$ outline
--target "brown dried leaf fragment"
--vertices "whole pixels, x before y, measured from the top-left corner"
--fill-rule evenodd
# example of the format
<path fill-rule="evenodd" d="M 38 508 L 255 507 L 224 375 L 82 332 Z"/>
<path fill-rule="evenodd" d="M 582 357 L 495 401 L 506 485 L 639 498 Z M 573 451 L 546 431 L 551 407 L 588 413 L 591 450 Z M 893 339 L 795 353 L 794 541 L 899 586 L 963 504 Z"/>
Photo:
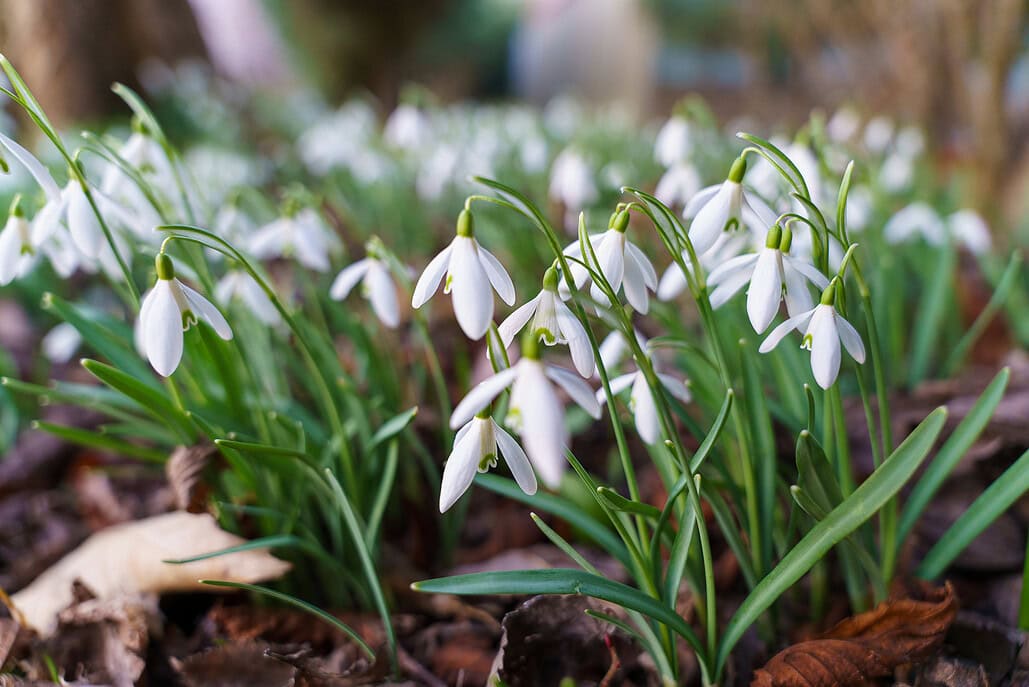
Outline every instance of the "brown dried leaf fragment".
<path fill-rule="evenodd" d="M 820 638 L 799 643 L 778 653 L 763 668 L 756 671 L 751 687 L 843 687 L 875 684 L 877 679 L 890 675 L 899 666 L 924 660 L 930 657 L 942 642 L 957 612 L 957 601 L 952 586 L 948 583 L 944 588 L 926 588 L 922 599 L 906 598 L 886 601 L 872 610 L 844 620 Z"/>
<path fill-rule="evenodd" d="M 203 474 L 208 465 L 217 454 L 217 449 L 209 444 L 189 447 L 179 445 L 171 454 L 165 466 L 166 477 L 174 495 L 177 507 L 192 513 L 204 512 L 209 489 L 203 479 Z"/>

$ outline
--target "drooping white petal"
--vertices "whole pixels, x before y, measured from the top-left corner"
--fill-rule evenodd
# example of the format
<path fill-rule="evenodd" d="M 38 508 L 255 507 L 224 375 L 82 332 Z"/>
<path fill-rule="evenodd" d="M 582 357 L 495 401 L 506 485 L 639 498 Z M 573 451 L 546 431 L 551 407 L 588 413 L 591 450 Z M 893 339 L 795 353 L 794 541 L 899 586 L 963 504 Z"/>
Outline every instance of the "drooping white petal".
<path fill-rule="evenodd" d="M 658 279 L 656 271 L 651 261 L 638 246 L 627 240 L 625 245 L 625 249 L 627 254 L 627 259 L 631 259 L 636 262 L 644 278 L 644 283 L 652 290 L 656 289 L 658 284 Z"/>
<path fill-rule="evenodd" d="M 61 226 L 61 221 L 67 202 L 67 194 L 62 194 L 57 198 L 49 201 L 41 208 L 32 221 L 31 241 L 34 246 L 40 246 L 54 235 Z"/>
<path fill-rule="evenodd" d="M 319 272 L 329 271 L 330 265 L 328 253 L 329 249 L 329 238 L 326 230 L 318 219 L 312 214 L 299 213 L 293 220 L 293 246 L 297 260 L 303 266 Z"/>
<path fill-rule="evenodd" d="M 596 419 L 600 419 L 601 411 L 591 387 L 580 377 L 562 368 L 549 365 L 545 367 L 545 374 L 568 394 L 574 402 L 581 406 L 586 412 Z"/>
<path fill-rule="evenodd" d="M 711 293 L 709 297 L 712 308 L 716 309 L 722 306 L 750 281 L 751 277 L 751 267 L 749 266 L 731 273 L 723 278 L 721 282 Z"/>
<path fill-rule="evenodd" d="M 617 293 L 622 283 L 625 264 L 624 256 L 626 241 L 624 233 L 609 229 L 605 234 L 603 239 L 596 247 L 596 256 L 600 271 L 608 281 L 613 291 Z"/>
<path fill-rule="evenodd" d="M 290 218 L 279 218 L 255 231 L 250 237 L 249 250 L 254 257 L 263 260 L 277 258 L 282 256 L 287 245 L 290 232 Z"/>
<path fill-rule="evenodd" d="M 28 171 L 43 190 L 49 202 L 55 200 L 60 194 L 60 189 L 50 174 L 41 162 L 31 153 L 15 141 L 0 132 L 0 142 Z"/>
<path fill-rule="evenodd" d="M 718 183 L 704 188 L 697 192 L 689 201 L 683 211 L 683 216 L 688 219 L 695 217 L 700 210 L 716 195 L 721 188 L 722 184 Z"/>
<path fill-rule="evenodd" d="M 352 264 L 341 270 L 331 285 L 329 292 L 331 298 L 335 300 L 343 300 L 361 280 L 365 275 L 371 264 L 371 258 L 365 258 Z"/>
<path fill-rule="evenodd" d="M 364 279 L 364 286 L 367 291 L 367 295 L 373 310 L 380 321 L 388 327 L 393 328 L 398 326 L 400 319 L 395 287 L 387 269 L 381 261 L 373 260 L 371 265 L 368 269 Z"/>
<path fill-rule="evenodd" d="M 528 322 L 535 312 L 544 293 L 542 292 L 531 300 L 515 309 L 497 328 L 505 348 L 509 347 L 513 341 L 515 336 Z"/>
<path fill-rule="evenodd" d="M 537 481 L 528 458 L 525 452 L 514 438 L 504 429 L 491 419 L 498 447 L 516 482 L 525 494 L 532 495 L 537 492 Z"/>
<path fill-rule="evenodd" d="M 72 239 L 79 250 L 92 260 L 97 258 L 104 243 L 105 239 L 102 229 L 80 185 L 73 180 L 67 189 L 67 218 L 68 226 Z"/>
<path fill-rule="evenodd" d="M 612 395 L 616 395 L 629 388 L 634 382 L 639 372 L 632 372 L 615 377 L 609 381 L 609 383 Z M 597 398 L 602 402 L 606 400 L 602 388 L 597 393 Z"/>
<path fill-rule="evenodd" d="M 749 319 L 755 331 L 760 334 L 769 326 L 778 311 L 782 293 L 783 276 L 780 270 L 780 252 L 776 249 L 765 248 L 760 253 L 751 278 L 747 301 L 747 310 Z"/>
<path fill-rule="evenodd" d="M 453 242 L 433 258 L 427 266 L 418 280 L 414 289 L 412 299 L 412 307 L 416 309 L 421 307 L 437 290 L 441 281 L 448 270 L 453 246 Z"/>
<path fill-rule="evenodd" d="M 839 335 L 843 345 L 854 360 L 859 363 L 864 363 L 865 359 L 865 349 L 860 335 L 854 327 L 840 314 L 836 312 L 835 320 Z"/>
<path fill-rule="evenodd" d="M 281 315 L 268 296 L 254 278 L 248 274 L 239 272 L 236 290 L 242 300 L 259 319 L 266 324 L 274 326 L 281 321 Z M 222 303 L 226 301 L 219 299 Z"/>
<path fill-rule="evenodd" d="M 593 375 L 596 368 L 593 350 L 584 327 L 563 302 L 554 298 L 554 307 L 561 335 L 567 342 L 573 362 L 577 370 L 582 376 L 587 378 Z"/>
<path fill-rule="evenodd" d="M 450 425 L 452 429 L 456 429 L 464 424 L 489 403 L 514 381 L 522 365 L 515 365 L 484 380 L 470 390 L 454 410 L 450 419 Z"/>
<path fill-rule="evenodd" d="M 477 246 L 477 252 L 483 268 L 495 290 L 504 302 L 509 306 L 515 303 L 515 290 L 512 280 L 503 266 L 495 256 L 481 246 Z"/>
<path fill-rule="evenodd" d="M 148 360 L 157 372 L 164 377 L 170 376 L 175 370 L 181 360 L 183 349 L 183 331 L 182 314 L 173 294 L 171 282 L 166 280 L 158 280 L 149 297 L 145 308 L 141 309 L 140 325 L 143 344 Z"/>
<path fill-rule="evenodd" d="M 199 317 L 205 320 L 214 330 L 219 337 L 225 340 L 231 340 L 233 335 L 231 328 L 221 312 L 201 294 L 177 280 L 173 280 L 180 286 L 193 312 Z"/>
<path fill-rule="evenodd" d="M 818 289 L 823 290 L 828 286 L 829 281 L 819 270 L 809 263 L 801 259 L 784 255 L 783 258 L 788 273 L 791 270 L 798 272 L 815 285 Z"/>
<path fill-rule="evenodd" d="M 650 389 L 643 374 L 637 373 L 634 380 L 630 397 L 636 429 L 643 441 L 648 444 L 657 443 L 661 437 L 661 428 L 656 404 Z"/>
<path fill-rule="evenodd" d="M 835 312 L 832 306 L 826 305 L 818 305 L 807 331 L 811 338 L 811 365 L 813 374 L 817 383 L 824 389 L 831 387 L 838 375 L 841 360 L 840 339 L 836 325 Z"/>
<path fill-rule="evenodd" d="M 814 314 L 817 308 L 805 312 L 791 317 L 777 326 L 762 343 L 759 348 L 759 352 L 766 353 L 774 349 L 785 336 L 795 329 L 801 329 L 805 327 Z"/>
<path fill-rule="evenodd" d="M 683 381 L 666 374 L 660 373 L 656 373 L 659 380 L 664 388 L 675 398 L 684 403 L 688 403 L 692 399 L 689 389 Z"/>
<path fill-rule="evenodd" d="M 56 364 L 63 364 L 69 361 L 81 345 L 83 340 L 81 335 L 73 325 L 67 322 L 62 322 L 51 329 L 43 338 L 41 342 L 41 348 L 44 354 L 49 361 Z"/>
<path fill-rule="evenodd" d="M 454 447 L 446 462 L 441 482 L 439 507 L 441 513 L 446 511 L 461 497 L 471 484 L 477 471 L 479 461 L 480 431 L 479 421 L 475 418 L 466 426 L 470 428 L 461 438 L 455 440 Z"/>
<path fill-rule="evenodd" d="M 660 301 L 668 301 L 673 299 L 686 290 L 688 284 L 685 276 L 678 263 L 673 262 L 667 269 L 662 276 L 657 289 L 657 296 Z"/>
<path fill-rule="evenodd" d="M 521 427 L 519 431 L 527 454 L 545 484 L 552 488 L 558 487 L 566 467 L 564 449 L 568 442 L 568 435 L 564 420 L 564 412 L 553 388 L 547 380 L 541 362 L 524 360 L 519 365 L 522 369 L 512 389 L 510 412 L 518 415 L 517 424 Z"/>
<path fill-rule="evenodd" d="M 741 206 L 741 220 L 755 231 L 759 238 L 763 238 L 766 232 L 776 223 L 777 213 L 763 200 L 752 192 L 743 194 Z"/>
<path fill-rule="evenodd" d="M 718 264 L 718 266 L 711 270 L 707 277 L 707 281 L 708 285 L 715 286 L 727 279 L 732 275 L 742 271 L 750 274 L 758 258 L 758 254 L 746 254 L 733 257 Z"/>
<path fill-rule="evenodd" d="M 646 314 L 649 309 L 649 300 L 645 278 L 637 262 L 631 256 L 627 256 L 624 265 L 623 287 L 626 299 L 631 306 L 639 313 Z"/>
<path fill-rule="evenodd" d="M 22 233 L 22 229 L 18 224 L 27 222 L 24 218 L 10 217 L 0 235 L 0 286 L 6 285 L 18 276 L 19 266 L 23 257 L 22 251 L 24 243 Z"/>
<path fill-rule="evenodd" d="M 783 256 L 785 291 L 785 300 L 788 313 L 792 316 L 810 310 L 814 304 L 806 276 L 794 268 L 796 261 L 789 261 L 787 256 Z"/>
<path fill-rule="evenodd" d="M 486 333 L 492 320 L 494 305 L 487 275 L 478 256 L 477 246 L 471 238 L 457 236 L 454 241 L 448 278 L 453 300 L 453 308 L 459 325 L 469 339 L 478 340 Z"/>
<path fill-rule="evenodd" d="M 697 253 L 702 253 L 708 250 L 716 241 L 724 230 L 730 218 L 733 204 L 734 188 L 740 186 L 727 180 L 708 202 L 701 207 L 694 218 L 689 229 L 689 237 Z"/>

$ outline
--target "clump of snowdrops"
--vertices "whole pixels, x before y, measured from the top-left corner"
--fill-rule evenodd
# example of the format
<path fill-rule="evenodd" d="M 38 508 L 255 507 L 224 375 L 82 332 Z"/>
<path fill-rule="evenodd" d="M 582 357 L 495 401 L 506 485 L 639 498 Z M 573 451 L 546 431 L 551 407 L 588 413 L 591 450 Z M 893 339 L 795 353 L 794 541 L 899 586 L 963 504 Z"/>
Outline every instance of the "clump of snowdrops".
<path fill-rule="evenodd" d="M 562 139 L 523 111 L 478 130 L 463 149 L 454 113 L 401 106 L 379 133 L 322 146 L 340 134 L 339 122 L 300 143 L 301 156 L 351 218 L 364 216 L 389 169 L 401 170 L 425 201 L 467 188 L 457 169 L 486 161 L 503 170 L 514 156 L 526 184 L 549 192 L 561 220 L 556 229 L 528 195 L 484 176 L 459 207 L 453 238 L 416 279 L 394 251 L 402 233 L 368 236 L 361 255 L 324 284 L 343 249 L 323 219 L 320 199 L 305 187 L 290 186 L 278 215 L 260 225 L 252 216 L 273 211 L 251 186 L 207 200 L 152 114 L 134 92 L 115 87 L 134 112 L 134 132 L 123 141 L 86 133 L 82 149 L 70 151 L 9 62 L 2 60 L 13 98 L 54 145 L 69 172 L 63 188 L 30 152 L 6 136 L 0 144 L 35 180 L 42 194 L 15 200 L 0 240 L 0 282 L 27 279 L 41 260 L 61 278 L 80 271 L 102 274 L 119 300 L 102 308 L 46 294 L 43 306 L 68 326 L 53 346 L 67 350 L 82 342 L 104 360 L 82 361 L 101 386 L 57 382 L 44 387 L 5 378 L 7 389 L 97 408 L 111 419 L 97 432 L 39 424 L 69 440 L 160 463 L 172 446 L 211 442 L 229 468 L 215 472 L 218 516 L 228 528 L 255 527 L 262 533 L 248 547 L 271 547 L 303 564 L 279 596 L 339 624 L 297 597 L 377 608 L 394 650 L 388 599 L 375 569 L 397 472 L 437 489 L 440 511 L 462 511 L 473 482 L 562 518 L 624 565 L 632 585 L 605 579 L 573 546 L 536 515 L 533 520 L 580 568 L 469 575 L 417 583 L 418 590 L 456 593 L 582 593 L 624 606 L 628 620 L 599 615 L 640 641 L 669 685 L 679 677 L 677 642 L 695 650 L 705 683 L 719 683 L 732 648 L 749 626 L 773 636 L 786 612 L 803 606 L 817 619 L 828 595 L 827 557 L 832 551 L 855 611 L 882 597 L 898 570 L 898 555 L 925 505 L 989 419 L 1008 382 L 1003 370 L 937 452 L 901 509 L 896 497 L 931 451 L 944 426 L 945 410 L 934 411 L 903 441 L 890 425 L 889 390 L 936 370 L 953 371 L 1005 299 L 1021 265 L 1015 258 L 997 280 L 997 299 L 963 335 L 946 321 L 953 284 L 924 274 L 913 335 L 903 326 L 913 309 L 894 289 L 912 276 L 885 246 L 925 241 L 950 276 L 960 241 L 989 259 L 978 223 L 907 209 L 880 230 L 872 209 L 917 162 L 915 149 L 865 134 L 866 154 L 880 155 L 875 174 L 856 186 L 853 162 L 836 170 L 854 134 L 836 119 L 781 147 L 746 133 L 736 151 L 690 102 L 656 136 L 655 161 L 667 170 L 654 195 L 628 186 L 605 214 L 587 140 Z M 448 296 L 459 328 L 471 341 L 482 341 L 494 374 L 474 385 L 453 409 L 425 306 Z M 914 572 L 934 579 L 979 531 L 1027 488 L 1022 459 L 947 534 Z M 711 536 L 715 529 L 738 560 L 749 594 L 727 623 L 720 625 Z M 571 431 L 605 417 L 613 432 L 615 477 L 600 481 L 572 451 Z M 843 393 L 859 395 L 877 470 L 856 486 L 843 407 Z M 425 355 L 406 382 L 380 332 L 402 326 L 418 335 Z M 663 505 L 643 502 L 628 433 L 637 433 L 668 492 Z M 415 412 L 407 403 L 431 403 L 444 419 L 431 444 L 409 428 Z M 522 297 L 499 255 L 512 257 L 535 285 Z M 796 437 L 795 467 L 777 461 L 776 432 Z M 696 599 L 696 620 L 689 624 L 675 609 L 684 588 Z M 566 497 L 571 478 L 590 494 L 592 509 Z M 949 357 L 938 359 L 935 334 L 956 335 Z M 702 167 L 722 166 L 718 183 L 701 189 Z M 355 291 L 366 297 L 375 320 L 347 300 Z M 514 121 L 526 135 L 491 143 Z M 627 173 L 609 161 L 604 184 Z M 284 261 L 296 263 L 284 278 L 269 273 Z M 798 582 L 807 574 L 808 603 L 798 601 Z M 347 341 L 348 365 L 341 362 L 337 333 Z M 489 473 L 502 459 L 513 479 Z M 498 318 L 494 293 L 513 310 Z M 515 221 L 503 233 L 495 230 L 505 212 Z M 443 529 L 452 545 L 460 516 Z M 892 148 L 909 156 L 891 164 Z M 398 293 L 410 292 L 410 315 Z M 441 476 L 435 465 L 449 451 Z"/>

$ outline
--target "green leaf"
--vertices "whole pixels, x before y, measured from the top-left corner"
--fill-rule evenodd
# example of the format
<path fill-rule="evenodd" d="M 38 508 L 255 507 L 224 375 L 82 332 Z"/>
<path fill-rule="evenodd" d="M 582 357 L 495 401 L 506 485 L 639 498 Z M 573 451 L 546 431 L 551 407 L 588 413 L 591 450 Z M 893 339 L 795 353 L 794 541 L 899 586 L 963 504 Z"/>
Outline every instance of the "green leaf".
<path fill-rule="evenodd" d="M 666 604 L 674 605 L 682 579 L 686 572 L 688 558 L 693 536 L 696 530 L 696 512 L 694 508 L 688 506 L 683 509 L 682 516 L 670 552 L 665 574 L 664 597 Z M 701 486 L 701 475 L 694 475 L 695 485 L 699 492 Z M 653 560 L 660 561 L 660 556 L 652 549 Z M 673 499 L 679 495 L 674 492 L 670 497 L 670 503 Z M 684 480 L 679 491 L 686 487 Z"/>
<path fill-rule="evenodd" d="M 172 150 L 161 126 L 147 105 L 135 91 L 122 83 L 116 83 L 112 85 L 111 90 L 122 99 L 139 119 L 150 135 L 165 149 L 166 153 Z"/>
<path fill-rule="evenodd" d="M 927 416 L 881 466 L 845 500 L 833 510 L 809 532 L 751 592 L 733 616 L 726 628 L 719 648 L 714 676 L 717 680 L 733 648 L 746 631 L 784 592 L 790 588 L 836 544 L 856 529 L 878 511 L 898 492 L 911 476 L 931 449 L 945 422 L 947 413 L 946 408 L 938 408 Z"/>
<path fill-rule="evenodd" d="M 402 432 L 413 420 L 417 414 L 418 410 L 416 406 L 400 413 L 384 423 L 374 434 L 369 442 L 368 451 L 372 451 L 380 445 Z"/>
<path fill-rule="evenodd" d="M 968 509 L 940 538 L 926 556 L 916 571 L 916 575 L 924 579 L 934 579 L 941 575 L 955 558 L 984 530 L 1029 490 L 1029 451 L 1026 451 L 972 503 Z"/>
<path fill-rule="evenodd" d="M 633 501 L 622 496 L 612 489 L 605 486 L 598 486 L 597 491 L 598 495 L 604 500 L 608 507 L 614 510 L 642 516 L 651 519 L 655 520 L 660 517 L 661 511 L 652 505 Z"/>
<path fill-rule="evenodd" d="M 210 552 L 179 559 L 163 559 L 163 563 L 178 565 L 214 558 L 240 552 L 263 548 L 270 548 L 296 546 L 303 544 L 302 540 L 292 535 L 274 535 L 247 541 L 241 544 Z"/>
<path fill-rule="evenodd" d="M 220 438 L 213 441 L 217 446 L 260 455 L 276 456 L 281 457 L 292 457 L 306 460 L 307 456 L 305 453 L 292 448 L 275 446 L 252 442 L 247 442 Z"/>
<path fill-rule="evenodd" d="M 810 196 L 807 185 L 800 171 L 788 156 L 776 146 L 770 142 L 757 136 L 744 132 L 737 132 L 737 137 L 750 143 L 757 147 L 762 156 L 772 164 L 794 188 L 797 192 L 806 198 Z"/>
<path fill-rule="evenodd" d="M 1003 396 L 1010 378 L 1010 368 L 1003 368 L 982 393 L 972 408 L 944 443 L 913 488 L 905 504 L 898 526 L 897 548 L 899 549 L 923 512 L 946 478 L 980 435 L 993 415 Z"/>
<path fill-rule="evenodd" d="M 629 554 L 621 540 L 604 524 L 566 500 L 543 492 L 538 492 L 532 496 L 524 494 L 513 480 L 490 474 L 481 474 L 476 476 L 476 483 L 483 487 L 508 498 L 519 501 L 538 511 L 552 514 L 564 520 L 587 536 L 627 567 L 631 566 Z"/>
<path fill-rule="evenodd" d="M 849 245 L 849 237 L 846 230 L 846 209 L 852 178 L 855 162 L 851 160 L 846 167 L 839 190 L 837 201 L 836 228 L 845 247 Z"/>
<path fill-rule="evenodd" d="M 374 660 L 375 654 L 355 630 L 338 619 L 313 605 L 295 597 L 266 587 L 243 583 L 203 579 L 200 583 L 213 586 L 240 589 L 272 597 L 305 611 L 338 629 L 352 639 L 369 659 Z"/>
<path fill-rule="evenodd" d="M 81 363 L 84 368 L 107 386 L 120 392 L 140 405 L 145 410 L 161 421 L 170 422 L 186 441 L 191 442 L 194 434 L 189 418 L 157 390 L 123 371 L 95 360 L 85 359 Z"/>
<path fill-rule="evenodd" d="M 161 451 L 140 446 L 109 436 L 99 433 L 79 428 L 60 425 L 42 421 L 33 421 L 31 425 L 33 429 L 44 431 L 71 443 L 112 453 L 122 456 L 127 456 L 154 463 L 164 463 L 167 458 L 167 454 Z"/>
<path fill-rule="evenodd" d="M 932 277 L 930 281 L 923 285 L 923 295 L 916 310 L 916 316 L 912 328 L 914 335 L 909 365 L 908 386 L 913 388 L 926 377 L 934 352 L 938 350 L 940 333 L 945 319 L 949 297 L 954 295 L 953 281 L 956 264 L 957 252 L 952 243 L 939 250 L 936 263 L 930 273 Z"/>
<path fill-rule="evenodd" d="M 833 468 L 820 445 L 807 430 L 803 430 L 798 437 L 796 449 L 796 462 L 798 473 L 798 485 L 814 502 L 823 513 L 828 513 L 843 501 L 842 491 Z M 804 509 L 811 514 L 810 509 Z"/>
<path fill-rule="evenodd" d="M 483 595 L 506 594 L 528 595 L 549 594 L 570 594 L 583 595 L 607 601 L 639 612 L 667 626 L 686 640 L 704 661 L 705 649 L 693 631 L 674 610 L 640 591 L 626 585 L 580 570 L 556 568 L 518 571 L 502 571 L 467 574 L 416 582 L 410 586 L 418 592 L 464 595 Z"/>

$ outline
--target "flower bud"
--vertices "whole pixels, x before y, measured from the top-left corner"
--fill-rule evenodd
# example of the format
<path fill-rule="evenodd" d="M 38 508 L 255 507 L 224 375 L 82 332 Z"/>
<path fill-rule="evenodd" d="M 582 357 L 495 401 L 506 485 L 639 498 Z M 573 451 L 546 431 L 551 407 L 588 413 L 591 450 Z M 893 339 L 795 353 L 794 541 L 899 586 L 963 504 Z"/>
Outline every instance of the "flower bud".
<path fill-rule="evenodd" d="M 782 229 L 778 223 L 770 228 L 766 236 L 766 248 L 773 249 L 779 249 L 782 237 Z"/>
<path fill-rule="evenodd" d="M 741 183 L 742 180 L 747 168 L 747 164 L 745 158 L 741 156 L 735 160 L 730 169 L 727 180 L 736 183 Z"/>
<path fill-rule="evenodd" d="M 159 252 L 155 259 L 155 266 L 158 279 L 167 281 L 175 279 L 175 272 L 172 260 L 165 252 Z"/>
<path fill-rule="evenodd" d="M 463 209 L 459 215 L 456 224 L 456 235 L 468 238 L 472 238 L 474 235 L 474 219 L 472 213 L 467 209 Z"/>

